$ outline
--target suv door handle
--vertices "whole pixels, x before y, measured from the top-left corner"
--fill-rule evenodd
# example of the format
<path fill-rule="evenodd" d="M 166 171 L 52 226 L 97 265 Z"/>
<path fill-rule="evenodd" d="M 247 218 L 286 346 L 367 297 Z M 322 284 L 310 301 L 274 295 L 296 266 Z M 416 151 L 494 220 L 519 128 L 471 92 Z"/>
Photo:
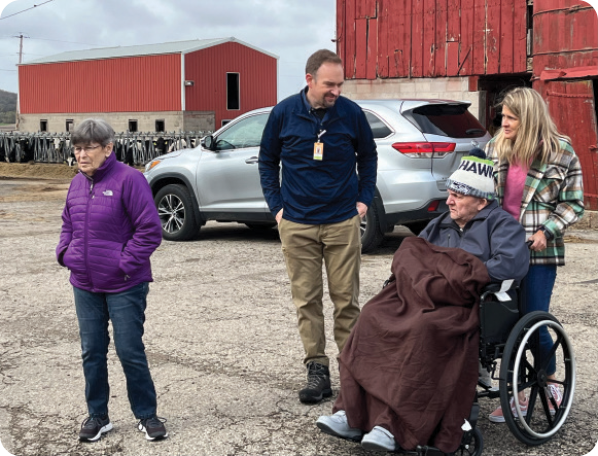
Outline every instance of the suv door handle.
<path fill-rule="evenodd" d="M 254 164 L 258 162 L 258 158 L 257 156 L 253 156 L 245 160 L 245 163 L 248 164 Z"/>

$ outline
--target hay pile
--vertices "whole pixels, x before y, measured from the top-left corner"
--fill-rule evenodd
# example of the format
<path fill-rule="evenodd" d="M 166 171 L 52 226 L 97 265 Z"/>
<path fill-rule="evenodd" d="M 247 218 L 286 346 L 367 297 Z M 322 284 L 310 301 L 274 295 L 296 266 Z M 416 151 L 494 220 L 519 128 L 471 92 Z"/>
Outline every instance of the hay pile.
<path fill-rule="evenodd" d="M 58 179 L 71 179 L 77 174 L 77 166 L 70 167 L 64 164 L 46 164 L 29 162 L 31 163 L 6 163 L 0 162 L 0 177 L 5 177 L 16 178 L 14 177 L 29 178 Z"/>

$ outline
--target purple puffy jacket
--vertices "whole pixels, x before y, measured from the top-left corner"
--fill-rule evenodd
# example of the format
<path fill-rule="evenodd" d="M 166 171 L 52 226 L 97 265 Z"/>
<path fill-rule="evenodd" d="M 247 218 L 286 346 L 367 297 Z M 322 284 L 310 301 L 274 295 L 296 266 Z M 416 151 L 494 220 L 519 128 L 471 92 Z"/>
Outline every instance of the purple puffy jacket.
<path fill-rule="evenodd" d="M 160 244 L 162 237 L 161 225 L 148 183 L 142 173 L 117 161 L 113 152 L 91 178 L 83 173 L 77 174 L 71 183 L 62 217 L 63 224 L 59 243 L 56 250 L 58 262 L 72 271 L 70 281 L 73 286 L 92 292 L 121 292 L 143 282 L 152 281 L 150 256 Z"/>

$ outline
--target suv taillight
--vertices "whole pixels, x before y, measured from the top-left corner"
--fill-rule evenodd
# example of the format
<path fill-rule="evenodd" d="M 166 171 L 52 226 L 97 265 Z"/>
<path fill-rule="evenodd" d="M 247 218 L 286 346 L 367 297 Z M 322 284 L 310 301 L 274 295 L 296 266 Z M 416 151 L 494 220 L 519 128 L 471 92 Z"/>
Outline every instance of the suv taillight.
<path fill-rule="evenodd" d="M 400 142 L 392 144 L 392 147 L 396 150 L 410 157 L 417 158 L 441 158 L 450 153 L 454 152 L 457 143 L 443 142 Z"/>

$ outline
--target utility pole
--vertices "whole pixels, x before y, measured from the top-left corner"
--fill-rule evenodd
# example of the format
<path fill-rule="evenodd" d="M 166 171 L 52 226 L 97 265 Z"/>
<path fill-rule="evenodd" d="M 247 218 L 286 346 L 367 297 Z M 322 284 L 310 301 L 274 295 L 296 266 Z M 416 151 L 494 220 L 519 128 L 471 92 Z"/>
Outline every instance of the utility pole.
<path fill-rule="evenodd" d="M 30 38 L 30 37 L 23 34 L 23 32 L 20 32 L 20 35 L 15 35 L 13 36 L 20 39 L 19 50 L 19 57 L 18 64 L 20 64 L 22 63 L 23 43 L 23 38 Z"/>
<path fill-rule="evenodd" d="M 20 93 L 18 82 L 18 77 L 17 80 L 17 103 L 15 115 L 15 128 L 18 132 L 20 125 Z M 19 58 L 18 62 L 19 66 L 22 62 L 23 44 L 23 38 L 31 38 L 23 34 L 23 32 L 19 32 L 21 34 L 13 36 L 20 39 L 19 48 Z"/>
<path fill-rule="evenodd" d="M 20 38 L 19 55 L 19 59 L 18 63 L 21 64 L 22 62 L 22 54 L 23 40 L 23 36 L 21 33 Z"/>

